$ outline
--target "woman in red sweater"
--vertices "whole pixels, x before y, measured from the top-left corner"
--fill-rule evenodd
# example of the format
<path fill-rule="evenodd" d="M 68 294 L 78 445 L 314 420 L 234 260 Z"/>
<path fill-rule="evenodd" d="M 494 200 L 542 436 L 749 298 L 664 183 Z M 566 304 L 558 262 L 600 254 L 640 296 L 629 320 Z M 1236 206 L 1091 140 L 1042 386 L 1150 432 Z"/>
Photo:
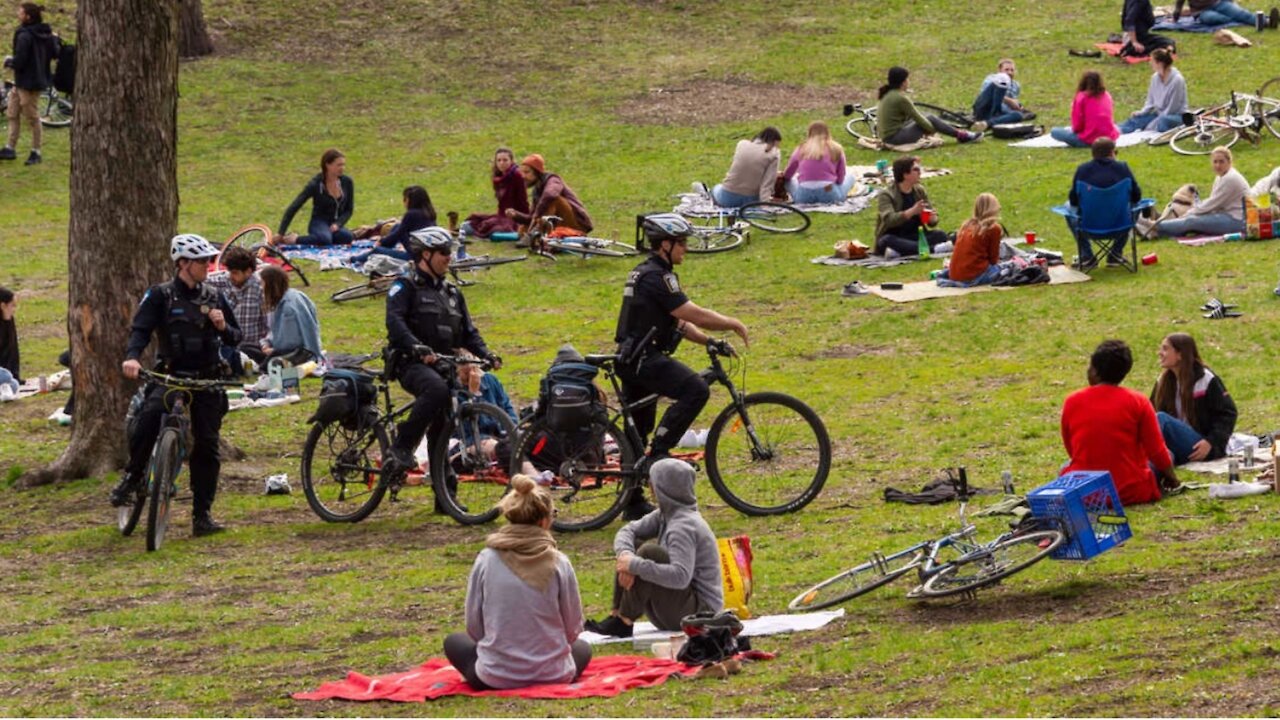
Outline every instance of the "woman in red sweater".
<path fill-rule="evenodd" d="M 973 216 L 964 223 L 958 231 L 954 251 L 948 268 L 938 280 L 949 279 L 952 285 L 976 286 L 993 282 L 999 276 L 1000 246 L 1005 232 L 1000 219 L 1001 207 L 997 198 L 992 193 L 982 193 L 976 198 Z"/>
<path fill-rule="evenodd" d="M 481 238 L 487 238 L 496 232 L 514 232 L 517 228 L 517 222 L 506 214 L 506 210 L 510 208 L 519 213 L 529 213 L 529 200 L 525 190 L 525 185 L 514 159 L 513 150 L 500 146 L 495 152 L 491 166 L 490 178 L 498 205 L 497 214 L 472 214 L 463 222 L 459 229 L 465 235 Z"/>

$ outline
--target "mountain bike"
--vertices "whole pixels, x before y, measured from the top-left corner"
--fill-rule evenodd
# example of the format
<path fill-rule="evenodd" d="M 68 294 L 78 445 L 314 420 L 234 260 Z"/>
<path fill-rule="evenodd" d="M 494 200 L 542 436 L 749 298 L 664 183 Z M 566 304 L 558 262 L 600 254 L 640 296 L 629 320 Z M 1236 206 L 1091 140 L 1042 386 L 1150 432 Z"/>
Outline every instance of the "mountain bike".
<path fill-rule="evenodd" d="M 721 383 L 729 392 L 731 402 L 716 416 L 708 432 L 704 457 L 709 480 L 719 496 L 733 508 L 751 517 L 796 512 L 817 497 L 826 481 L 831 463 L 831 444 L 825 425 L 814 411 L 798 399 L 778 392 L 744 392 L 731 379 L 740 372 L 741 386 L 746 387 L 746 364 L 725 341 L 713 340 L 705 346 L 711 366 L 700 374 L 708 383 Z M 656 393 L 630 402 L 624 401 L 617 366 L 630 362 L 617 355 L 587 355 L 584 361 L 603 369 L 619 403 L 593 418 L 588 428 L 564 431 L 553 427 L 542 417 L 522 426 L 521 441 L 512 460 L 511 472 L 518 472 L 525 462 L 552 475 L 549 486 L 557 511 L 552 527 L 561 531 L 595 530 L 609 524 L 621 511 L 630 491 L 647 483 L 644 443 L 633 418 L 635 411 L 659 402 Z M 721 358 L 730 359 L 727 370 Z"/>
<path fill-rule="evenodd" d="M 211 270 L 216 271 L 224 270 L 223 256 L 230 247 L 239 246 L 250 252 L 260 263 L 268 263 L 276 265 L 286 272 L 294 272 L 304 285 L 309 287 L 309 281 L 300 267 L 291 261 L 274 245 L 269 241 L 272 236 L 270 228 L 262 224 L 250 224 L 239 229 L 223 244 Z"/>
<path fill-rule="evenodd" d="M 402 488 L 411 484 L 404 473 L 388 473 L 382 467 L 396 432 L 396 422 L 410 411 L 413 401 L 396 408 L 391 401 L 390 386 L 399 361 L 397 352 L 387 347 L 381 354 L 385 362 L 382 371 L 361 370 L 375 386 L 375 397 L 381 400 L 361 409 L 354 420 L 313 423 L 305 442 L 301 463 L 302 484 L 308 504 L 319 517 L 330 522 L 359 522 L 375 510 L 388 492 L 395 503 Z M 515 423 L 500 407 L 472 399 L 457 379 L 457 365 L 472 364 L 488 370 L 489 361 L 438 354 L 434 367 L 447 382 L 452 399 L 429 442 L 429 473 L 434 494 L 447 514 L 463 525 L 491 522 L 498 514 L 496 504 L 509 488 L 508 461 L 503 455 L 518 441 Z M 360 365 L 378 356 L 369 355 L 359 359 Z"/>
<path fill-rule="evenodd" d="M 396 279 L 405 275 L 399 273 L 387 274 L 371 274 L 365 282 L 355 284 L 334 292 L 330 297 L 333 302 L 342 302 L 386 294 Z M 461 278 L 458 274 L 481 271 L 495 266 L 528 260 L 526 256 L 501 257 L 485 255 L 477 255 L 451 261 L 449 272 L 456 284 L 463 287 L 472 285 L 475 281 Z"/>
<path fill-rule="evenodd" d="M 843 114 L 849 118 L 845 125 L 847 132 L 857 140 L 875 143 L 879 141 L 877 129 L 877 106 L 865 108 L 860 104 L 844 105 Z M 915 107 L 924 115 L 933 115 L 953 126 L 966 129 L 971 128 L 976 122 L 975 118 L 966 113 L 952 110 L 928 103 L 915 102 Z"/>
<path fill-rule="evenodd" d="M 1280 76 L 1265 83 L 1257 95 L 1232 91 L 1230 101 L 1210 108 L 1192 117 L 1190 113 L 1184 115 L 1184 123 L 1189 126 L 1171 136 L 1168 144 L 1175 152 L 1185 155 L 1209 155 L 1216 146 L 1232 147 L 1243 137 L 1256 146 L 1262 136 L 1261 132 L 1264 127 L 1274 136 L 1280 139 Z"/>
<path fill-rule="evenodd" d="M 977 541 L 977 528 L 966 519 L 965 511 L 969 495 L 965 468 L 959 468 L 960 529 L 936 539 L 926 540 L 889 555 L 874 553 L 868 561 L 822 581 L 796 596 L 788 605 L 790 611 L 810 611 L 837 605 L 870 592 L 914 571 L 919 584 L 906 596 L 913 599 L 930 599 L 961 595 L 971 596 L 978 589 L 996 584 L 1042 560 L 1068 540 L 1063 523 L 1055 518 L 1028 517 L 1013 529 L 987 542 Z"/>
<path fill-rule="evenodd" d="M 166 387 L 165 406 L 169 408 L 161 417 L 161 428 L 154 445 L 148 466 L 146 483 L 139 483 L 133 502 L 117 508 L 117 526 L 123 536 L 130 536 L 140 521 L 144 508 L 151 500 L 147 517 L 146 546 L 148 551 L 157 551 L 161 546 L 166 534 L 172 505 L 178 493 L 177 479 L 188 456 L 188 449 L 191 442 L 191 423 L 189 406 L 194 393 L 207 391 L 221 387 L 232 387 L 241 385 L 240 380 L 206 379 L 187 378 L 157 373 L 143 369 L 138 374 L 149 382 Z"/>
<path fill-rule="evenodd" d="M 554 237 L 550 235 L 561 218 L 557 216 L 543 216 L 531 224 L 523 236 L 522 243 L 527 245 L 531 254 L 555 261 L 558 253 L 566 253 L 581 257 L 598 256 L 619 258 L 635 256 L 640 252 L 634 247 L 615 240 L 585 236 L 572 236 Z"/>
<path fill-rule="evenodd" d="M 70 96 L 59 93 L 56 89 L 51 87 L 41 93 L 37 108 L 41 124 L 47 127 L 64 127 L 69 126 L 72 120 L 73 106 Z M 5 80 L 0 91 L 0 116 L 7 111 L 9 92 L 15 87 L 11 81 Z"/>

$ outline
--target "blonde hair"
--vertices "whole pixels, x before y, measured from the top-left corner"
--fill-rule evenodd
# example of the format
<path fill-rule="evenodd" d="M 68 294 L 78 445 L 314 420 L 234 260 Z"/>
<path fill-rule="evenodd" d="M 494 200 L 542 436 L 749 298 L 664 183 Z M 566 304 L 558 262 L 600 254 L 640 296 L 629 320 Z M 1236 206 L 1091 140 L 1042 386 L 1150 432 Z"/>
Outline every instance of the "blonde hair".
<path fill-rule="evenodd" d="M 1217 146 L 1211 152 L 1211 157 L 1224 156 L 1229 163 L 1233 163 L 1233 154 L 1229 147 L 1223 146 Z"/>
<path fill-rule="evenodd" d="M 544 487 L 540 486 L 528 475 L 518 474 L 512 477 L 510 483 L 511 491 L 504 495 L 496 506 L 509 523 L 535 525 L 552 516 L 553 510 L 553 502 L 550 492 Z"/>
<path fill-rule="evenodd" d="M 842 147 L 831 138 L 829 127 L 823 121 L 814 121 L 808 126 L 807 138 L 800 146 L 800 154 L 803 159 L 810 160 L 817 160 L 825 157 L 834 162 L 838 161 L 842 152 Z"/>
<path fill-rule="evenodd" d="M 980 232 L 985 231 L 992 226 L 1000 224 L 1000 212 L 1001 208 L 998 199 L 991 193 L 984 192 L 978 195 L 975 201 L 973 215 L 970 221 L 977 223 Z"/>

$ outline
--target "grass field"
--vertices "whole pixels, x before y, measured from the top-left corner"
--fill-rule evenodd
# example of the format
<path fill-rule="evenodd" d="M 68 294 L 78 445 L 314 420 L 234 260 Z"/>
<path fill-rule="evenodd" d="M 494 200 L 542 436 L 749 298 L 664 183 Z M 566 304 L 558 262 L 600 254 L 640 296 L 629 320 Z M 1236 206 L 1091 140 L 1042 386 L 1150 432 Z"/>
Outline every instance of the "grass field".
<path fill-rule="evenodd" d="M 0 588 L 0 714 L 21 715 L 1276 715 L 1280 710 L 1275 668 L 1280 506 L 1272 495 L 1231 502 L 1210 501 L 1202 490 L 1129 511 L 1135 535 L 1124 547 L 1084 564 L 1046 562 L 967 603 L 912 604 L 898 587 L 849 603 L 845 619 L 811 634 L 761 639 L 755 646 L 780 655 L 725 682 L 674 683 L 609 699 L 564 702 L 453 698 L 422 705 L 297 703 L 286 696 L 356 669 L 371 675 L 405 669 L 439 652 L 444 635 L 461 627 L 466 574 L 487 530 L 467 529 L 432 514 L 429 492 L 412 492 L 354 527 L 318 521 L 297 488 L 298 460 L 318 383 L 309 383 L 301 405 L 229 415 L 223 431 L 248 457 L 225 465 L 216 512 L 234 531 L 207 541 L 187 538 L 188 508 L 178 508 L 174 538 L 157 554 L 115 531 L 105 497 L 114 477 L 19 491 L 12 480 L 58 455 L 68 432 L 44 420 L 66 397 L 58 393 L 0 407 Z M 890 64 L 908 65 L 917 98 L 964 107 L 1000 56 L 1016 57 L 1024 98 L 1046 124 L 1065 124 L 1079 72 L 1101 69 L 1121 114 L 1141 106 L 1150 69 L 1066 55 L 1118 31 L 1119 1 L 1048 4 L 1013 0 L 986 8 L 957 0 L 814 3 L 714 2 L 332 2 L 204 0 L 220 53 L 180 67 L 180 228 L 219 240 L 249 221 L 274 225 L 328 146 L 342 148 L 357 189 L 356 223 L 397 214 L 404 185 L 426 185 L 438 211 L 492 211 L 485 171 L 495 145 L 542 153 L 584 200 L 604 235 L 628 239 L 636 212 L 667 209 L 692 180 L 719 181 L 737 139 L 777 124 L 788 153 L 814 118 L 839 127 L 843 102 L 870 101 Z M 1240 407 L 1240 431 L 1272 431 L 1280 406 L 1272 381 L 1280 335 L 1273 242 L 1186 248 L 1165 240 L 1141 245 L 1160 261 L 1136 274 L 1100 269 L 1088 283 L 896 305 L 873 298 L 841 299 L 843 283 L 921 280 L 930 265 L 871 271 L 810 265 L 837 240 L 872 240 L 873 215 L 819 216 L 803 237 L 755 235 L 745 250 L 687 260 L 680 275 L 696 302 L 739 316 L 752 328 L 748 388 L 782 390 L 804 399 L 823 416 L 836 444 L 836 463 L 823 495 L 799 515 L 751 520 L 731 511 L 700 481 L 703 506 L 718 535 L 750 534 L 756 552 L 756 611 L 779 612 L 800 589 L 879 550 L 895 549 L 954 527 L 954 509 L 884 505 L 883 488 L 917 489 L 946 466 L 965 465 L 974 484 L 994 488 L 1007 468 L 1022 491 L 1052 479 L 1063 458 L 1057 415 L 1065 395 L 1083 385 L 1088 353 L 1104 337 L 1124 338 L 1136 351 L 1129 387 L 1146 392 L 1157 376 L 1156 347 L 1167 332 L 1190 331 Z M 508 265 L 485 274 L 465 295 L 487 340 L 507 361 L 499 376 L 518 401 L 529 402 L 558 344 L 572 342 L 585 352 L 609 349 L 627 262 L 562 260 Z M 25 374 L 51 372 L 65 343 L 68 132 L 47 131 L 43 166 L 0 165 L 0 284 L 20 290 L 19 328 Z M 1062 200 L 1082 151 L 1021 150 L 990 142 L 928 151 L 924 164 L 954 171 L 927 184 L 946 228 L 955 229 L 982 190 L 999 195 L 1010 231 L 1038 230 L 1046 246 L 1074 253 L 1061 221 L 1048 208 Z M 1217 48 L 1207 36 L 1178 37 L 1192 105 L 1219 103 L 1230 89 L 1254 90 L 1274 72 L 1280 33 L 1244 30 L 1252 49 Z M 355 277 L 312 271 L 326 349 L 367 353 L 382 342 L 380 302 L 330 304 L 326 296 Z M 1209 161 L 1148 147 L 1121 150 L 1148 195 L 1163 203 L 1182 182 L 1212 183 Z M 577 569 L 589 617 L 608 612 L 613 529 L 559 539 Z M 1251 181 L 1280 161 L 1280 139 L 1236 147 L 1237 166 Z M 1241 306 L 1243 318 L 1208 322 L 1197 309 L 1211 295 Z M 263 477 L 288 471 L 295 494 L 263 498 Z M 851 163 L 872 164 L 879 156 L 847 145 Z M 725 399 L 717 392 L 696 427 L 706 427 Z M 50 13 L 55 28 L 70 27 L 70 14 Z"/>

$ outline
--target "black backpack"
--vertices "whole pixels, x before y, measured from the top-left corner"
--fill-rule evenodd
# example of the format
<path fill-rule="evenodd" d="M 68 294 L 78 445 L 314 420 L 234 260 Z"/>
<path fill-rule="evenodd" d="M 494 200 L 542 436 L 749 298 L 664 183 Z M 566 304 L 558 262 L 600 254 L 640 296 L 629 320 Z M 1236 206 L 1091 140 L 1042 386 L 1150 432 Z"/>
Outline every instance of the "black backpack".
<path fill-rule="evenodd" d="M 551 428 L 558 431 L 570 431 L 590 427 L 593 418 L 602 409 L 594 383 L 599 370 L 594 365 L 577 362 L 564 362 L 552 366 L 540 383 L 539 410 Z"/>
<path fill-rule="evenodd" d="M 372 377 L 364 373 L 348 369 L 333 369 L 324 374 L 318 407 L 308 421 L 324 423 L 340 422 L 349 427 L 359 426 L 368 414 L 367 409 L 371 408 L 376 400 L 376 389 Z"/>
<path fill-rule="evenodd" d="M 995 125 L 990 128 L 990 132 L 993 137 L 1000 139 L 1028 139 L 1040 136 L 1045 132 L 1043 126 L 1030 123 L 1013 123 L 1007 124 Z"/>
<path fill-rule="evenodd" d="M 74 93 L 74 80 L 76 64 L 76 45 L 59 41 L 55 52 L 56 64 L 51 83 L 58 92 L 69 94 Z"/>

